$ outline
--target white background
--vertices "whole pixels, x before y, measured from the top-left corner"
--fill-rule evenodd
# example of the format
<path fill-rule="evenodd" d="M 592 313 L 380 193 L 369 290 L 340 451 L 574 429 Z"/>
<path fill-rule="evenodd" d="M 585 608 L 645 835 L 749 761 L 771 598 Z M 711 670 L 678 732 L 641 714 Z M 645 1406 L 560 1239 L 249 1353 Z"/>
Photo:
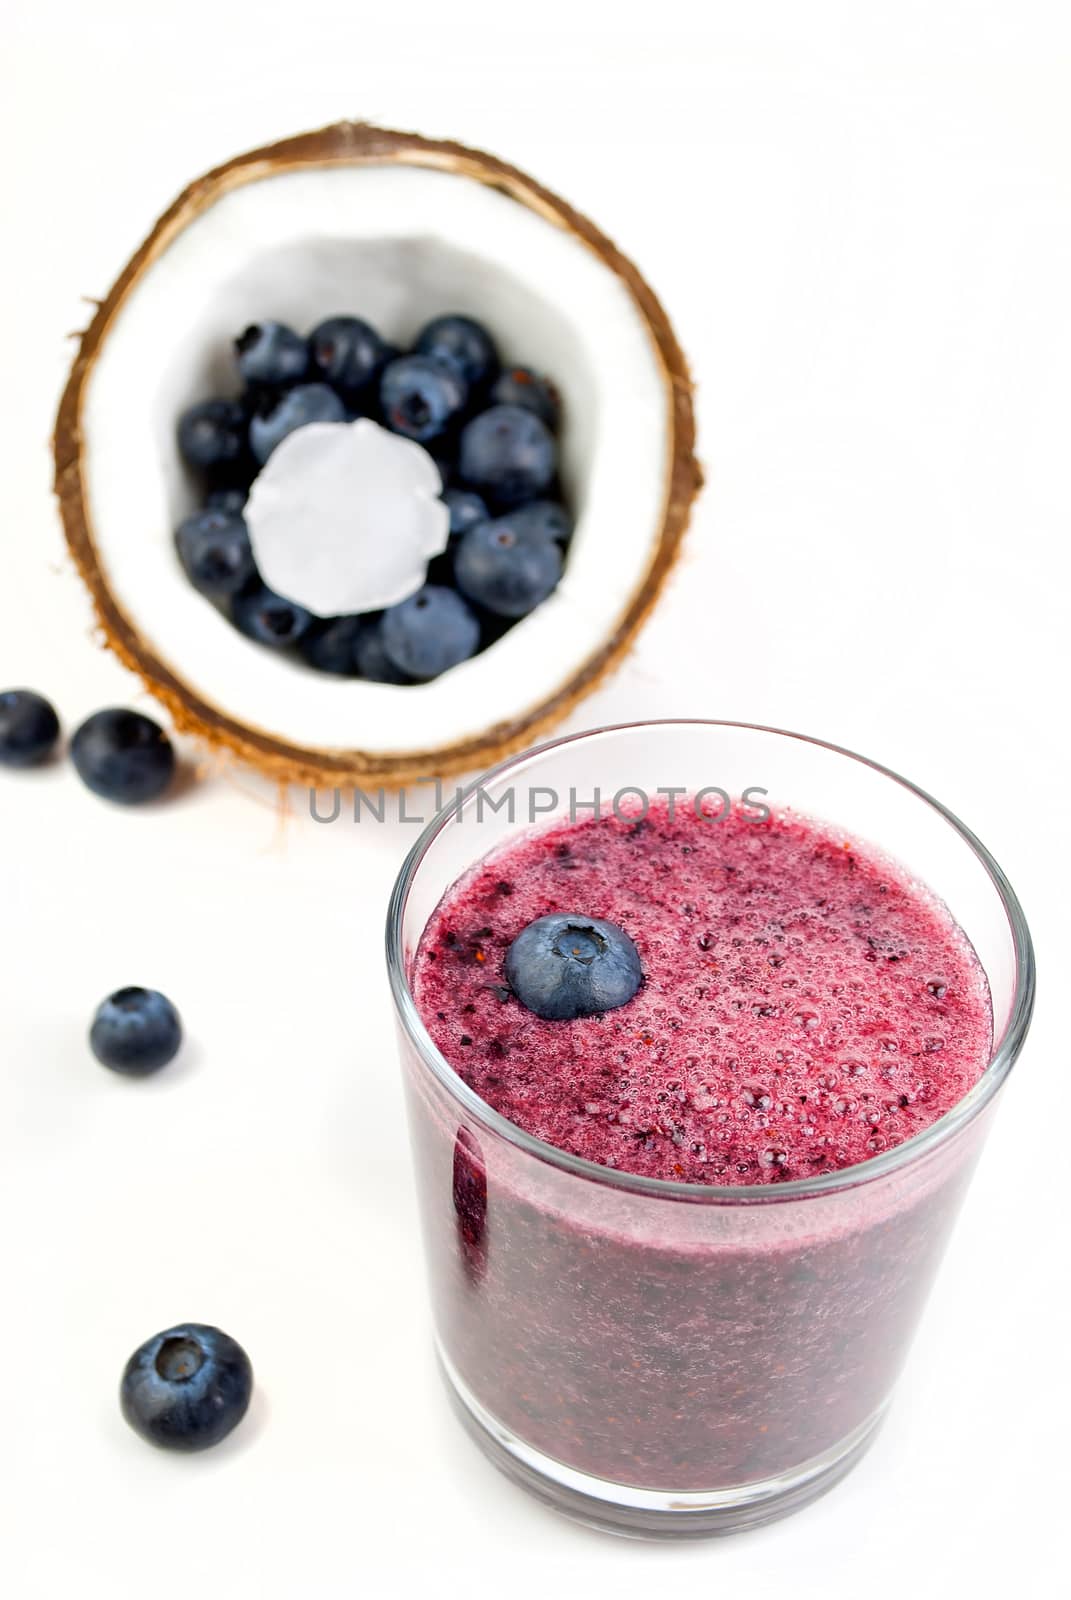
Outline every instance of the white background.
<path fill-rule="evenodd" d="M 629 668 L 574 717 L 574 727 L 658 712 L 752 718 L 815 733 L 878 756 L 936 792 L 980 832 L 1019 888 L 1040 950 L 1042 1003 L 884 1435 L 850 1480 L 800 1517 L 734 1541 L 672 1549 L 613 1541 L 557 1520 L 497 1477 L 453 1424 L 434 1373 L 379 937 L 385 896 L 413 829 L 279 824 L 268 796 L 244 779 L 210 773 L 168 807 L 132 816 L 96 802 L 65 767 L 0 782 L 0 1589 L 14 1597 L 299 1597 L 671 1592 L 801 1597 L 1036 1594 L 1063 1569 L 1068 1424 L 1067 1045 L 1058 1020 L 1066 947 L 1067 545 L 1071 507 L 1071 36 L 1062 4 L 695 4 L 424 3 L 36 0 L 2 24 L 1 684 L 30 683 L 54 696 L 69 726 L 98 705 L 143 699 L 92 639 L 87 602 L 64 560 L 49 491 L 47 437 L 74 330 L 165 204 L 194 173 L 251 144 L 350 114 L 462 138 L 498 151 L 566 194 L 633 253 L 667 302 L 698 375 L 701 443 L 710 478 L 683 570 Z M 249 1347 L 260 1385 L 250 1420 L 219 1452 L 190 1462 L 149 1451 L 121 1423 L 114 1392 L 125 1355 L 153 1330 L 187 1316 L 221 1323 Z M 164 987 L 183 1008 L 192 1043 L 181 1064 L 143 1085 L 113 1079 L 89 1059 L 83 1033 L 101 994 L 137 982 Z"/>

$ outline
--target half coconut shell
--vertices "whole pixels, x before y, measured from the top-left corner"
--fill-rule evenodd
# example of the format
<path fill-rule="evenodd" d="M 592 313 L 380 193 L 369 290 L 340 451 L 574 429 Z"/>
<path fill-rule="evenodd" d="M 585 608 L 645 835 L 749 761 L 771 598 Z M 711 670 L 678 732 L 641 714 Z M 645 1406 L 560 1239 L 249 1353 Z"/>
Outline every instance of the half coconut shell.
<path fill-rule="evenodd" d="M 161 218 L 98 308 L 82 339 L 61 401 L 55 432 L 55 489 L 68 542 L 109 646 L 170 714 L 176 728 L 280 781 L 318 787 L 391 786 L 485 768 L 542 736 L 621 661 L 655 602 L 677 555 L 700 484 L 689 371 L 668 316 L 638 270 L 589 219 L 516 168 L 462 144 L 345 122 L 249 152 L 195 180 Z M 580 516 L 569 563 L 576 579 L 491 648 L 434 684 L 405 688 L 321 678 L 248 642 L 186 584 L 172 553 L 171 528 L 194 502 L 173 446 L 174 421 L 182 407 L 219 390 L 220 329 L 307 309 L 291 297 L 304 260 L 310 284 L 305 326 L 338 311 L 366 315 L 399 341 L 436 311 L 464 310 L 463 291 L 487 318 L 509 361 L 541 365 L 564 391 L 563 478 Z M 166 352 L 168 336 L 203 346 L 156 394 L 154 447 L 131 452 L 123 485 L 115 412 L 131 389 L 132 353 L 150 330 L 154 347 Z M 575 326 L 605 323 L 602 346 L 574 351 L 566 304 L 576 287 Z M 197 323 L 196 295 L 219 303 L 212 322 Z M 147 411 L 145 396 L 129 394 L 131 419 Z M 352 260 L 354 292 L 339 300 Z M 647 434 L 652 445 L 638 466 L 635 453 Z M 502 240 L 497 260 L 487 259 L 490 239 Z M 384 235 L 370 238 L 379 207 Z"/>

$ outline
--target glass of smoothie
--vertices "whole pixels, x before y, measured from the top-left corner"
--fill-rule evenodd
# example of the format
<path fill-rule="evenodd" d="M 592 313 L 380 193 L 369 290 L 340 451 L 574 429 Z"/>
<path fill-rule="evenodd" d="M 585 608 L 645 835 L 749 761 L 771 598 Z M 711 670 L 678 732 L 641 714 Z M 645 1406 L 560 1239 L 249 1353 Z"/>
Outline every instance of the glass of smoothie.
<path fill-rule="evenodd" d="M 460 1417 L 487 1454 L 516 1481 L 567 1514 L 620 1533 L 685 1538 L 753 1526 L 801 1506 L 832 1485 L 863 1453 L 880 1425 L 1001 1089 L 1027 1034 L 1035 983 L 1029 933 L 1009 882 L 979 841 L 940 803 L 882 766 L 815 739 L 732 723 L 668 721 L 610 728 L 557 741 L 502 765 L 448 804 L 419 838 L 397 881 L 388 918 L 388 965 L 398 1023 L 439 1360 Z"/>

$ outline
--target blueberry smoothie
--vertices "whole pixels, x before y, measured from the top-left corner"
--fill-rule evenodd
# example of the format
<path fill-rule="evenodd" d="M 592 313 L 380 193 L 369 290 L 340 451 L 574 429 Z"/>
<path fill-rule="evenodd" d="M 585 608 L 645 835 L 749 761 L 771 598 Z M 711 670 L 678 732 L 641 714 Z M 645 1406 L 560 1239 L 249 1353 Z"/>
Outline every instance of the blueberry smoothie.
<path fill-rule="evenodd" d="M 411 958 L 411 989 L 430 1037 L 459 1077 L 488 1105 L 536 1139 L 606 1169 L 678 1185 L 638 1207 L 632 1194 L 524 1158 L 428 1101 L 413 1116 L 440 1341 L 453 1372 L 499 1424 L 546 1456 L 611 1483 L 689 1493 L 764 1481 L 814 1462 L 875 1420 L 899 1369 L 971 1165 L 972 1147 L 914 1172 L 778 1205 L 784 1184 L 857 1167 L 928 1128 L 973 1088 L 989 1061 L 993 1029 L 987 981 L 968 941 L 937 898 L 865 843 L 786 812 L 756 820 L 740 806 L 718 823 L 681 801 L 634 817 L 609 816 L 527 834 L 478 864 L 445 895 Z M 690 1185 L 760 1186 L 745 1205 L 688 1204 Z"/>

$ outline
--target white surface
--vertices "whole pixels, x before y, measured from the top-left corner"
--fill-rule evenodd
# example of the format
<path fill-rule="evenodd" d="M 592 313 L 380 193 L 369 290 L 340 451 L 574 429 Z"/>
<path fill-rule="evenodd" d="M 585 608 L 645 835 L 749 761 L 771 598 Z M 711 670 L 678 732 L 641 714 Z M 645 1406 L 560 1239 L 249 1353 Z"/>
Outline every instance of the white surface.
<path fill-rule="evenodd" d="M 408 598 L 423 584 L 429 559 L 445 551 L 449 538 L 449 510 L 439 497 L 443 482 L 436 464 L 423 446 L 390 432 L 365 417 L 351 423 L 324 423 L 305 426 L 283 439 L 255 480 L 244 513 L 257 568 L 270 587 L 321 616 L 377 610 Z"/>
<path fill-rule="evenodd" d="M 101 293 L 157 211 L 194 171 L 270 135 L 356 113 L 487 143 L 562 190 L 634 253 L 671 308 L 700 378 L 702 448 L 711 474 L 686 565 L 630 667 L 574 718 L 574 725 L 660 711 L 738 716 L 803 728 L 874 754 L 931 788 L 980 832 L 1020 891 L 1040 949 L 1042 1000 L 884 1435 L 852 1478 L 800 1517 L 734 1542 L 672 1550 L 615 1542 L 559 1522 L 496 1477 L 449 1417 L 434 1371 L 380 945 L 381 909 L 412 826 L 276 824 L 270 797 L 216 776 L 168 808 L 132 817 L 93 801 L 66 768 L 0 783 L 0 1246 L 3 1262 L 0 1584 L 17 1600 L 466 1596 L 711 1594 L 827 1600 L 1042 1594 L 1063 1573 L 1068 1409 L 1067 1028 L 1058 1021 L 1067 961 L 1067 558 L 1071 421 L 1071 41 L 1062 5 L 929 3 L 617 7 L 539 6 L 292 7 L 146 6 L 43 2 L 5 21 L 0 111 L 5 140 L 3 624 L 0 678 L 52 692 L 69 724 L 98 705 L 138 698 L 126 676 L 91 644 L 87 605 L 59 552 L 45 441 L 82 295 Z M 126 1353 L 150 1331 L 187 1315 L 219 1321 L 248 1345 L 260 1382 L 251 1421 L 213 1458 L 177 1462 L 144 1449 L 119 1420 L 114 1391 Z M 112 1081 L 82 1045 L 90 1010 L 108 988 L 137 981 L 162 985 L 183 1008 L 193 1044 L 184 1063 L 148 1085 Z"/>
<path fill-rule="evenodd" d="M 132 291 L 89 377 L 84 410 L 89 499 L 114 594 L 168 663 L 209 702 L 244 722 L 298 744 L 389 752 L 438 748 L 482 731 L 543 701 L 568 681 L 617 625 L 648 570 L 665 499 L 668 396 L 655 346 L 634 302 L 615 275 L 579 239 L 491 188 L 455 174 L 414 168 L 358 168 L 290 173 L 235 188 L 183 230 Z M 508 362 L 543 365 L 560 384 L 568 426 L 563 436 L 562 472 L 577 519 L 567 570 L 553 596 L 491 648 L 431 683 L 400 692 L 395 686 L 325 676 L 253 644 L 188 584 L 175 557 L 171 529 L 189 507 L 190 491 L 174 443 L 175 418 L 188 403 L 234 387 L 231 341 L 247 323 L 271 316 L 307 331 L 329 314 L 359 312 L 392 341 L 407 342 L 434 315 L 448 309 L 483 318 Z M 214 156 L 231 153 L 222 134 Z"/>

